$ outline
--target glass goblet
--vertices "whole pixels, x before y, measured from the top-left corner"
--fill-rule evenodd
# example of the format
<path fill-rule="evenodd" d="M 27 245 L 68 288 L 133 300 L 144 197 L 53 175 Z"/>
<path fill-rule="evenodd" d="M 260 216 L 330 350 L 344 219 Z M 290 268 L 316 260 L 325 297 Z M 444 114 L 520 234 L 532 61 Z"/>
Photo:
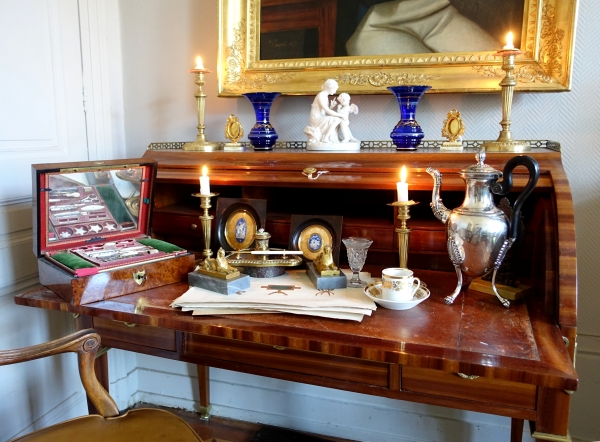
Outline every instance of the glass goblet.
<path fill-rule="evenodd" d="M 367 252 L 373 240 L 369 238 L 357 237 L 350 237 L 342 239 L 347 251 L 349 266 L 353 274 L 351 280 L 347 283 L 353 287 L 361 287 L 366 286 L 366 282 L 360 280 L 359 274 L 365 263 Z"/>

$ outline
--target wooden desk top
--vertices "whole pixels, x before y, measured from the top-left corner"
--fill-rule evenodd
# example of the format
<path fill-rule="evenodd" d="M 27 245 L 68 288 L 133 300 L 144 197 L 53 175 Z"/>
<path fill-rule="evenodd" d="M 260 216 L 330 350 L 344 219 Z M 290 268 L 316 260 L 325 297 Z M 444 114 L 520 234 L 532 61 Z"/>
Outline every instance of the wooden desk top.
<path fill-rule="evenodd" d="M 493 296 L 470 290 L 465 296 L 461 295 L 453 305 L 444 304 L 443 298 L 454 289 L 454 274 L 431 271 L 417 271 L 417 275 L 427 284 L 431 292 L 430 298 L 411 310 L 395 311 L 380 307 L 370 316 L 358 322 L 289 314 L 224 315 L 217 316 L 192 317 L 191 313 L 171 308 L 170 303 L 188 289 L 188 283 L 178 283 L 112 299 L 80 306 L 72 306 L 44 286 L 15 297 L 16 304 L 77 313 L 118 321 L 129 322 L 193 333 L 348 357 L 427 368 L 527 383 L 560 389 L 577 390 L 578 380 L 559 329 L 552 318 L 542 313 L 540 304 L 533 296 L 527 303 L 514 304 L 507 310 Z M 142 313 L 135 313 L 136 302 L 142 297 L 146 298 L 147 306 Z"/>

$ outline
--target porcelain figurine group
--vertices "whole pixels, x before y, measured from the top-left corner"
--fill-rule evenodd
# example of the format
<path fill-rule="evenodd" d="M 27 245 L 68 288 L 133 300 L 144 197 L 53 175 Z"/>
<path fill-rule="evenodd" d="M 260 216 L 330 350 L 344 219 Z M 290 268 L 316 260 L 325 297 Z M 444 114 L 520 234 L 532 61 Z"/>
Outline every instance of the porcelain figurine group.
<path fill-rule="evenodd" d="M 322 86 L 322 91 L 316 95 L 312 104 L 309 117 L 309 125 L 305 127 L 304 132 L 308 137 L 307 150 L 341 151 L 348 150 L 360 150 L 360 141 L 353 137 L 349 127 L 349 114 L 358 114 L 358 107 L 354 104 L 350 104 L 350 95 L 346 93 L 342 93 L 336 98 L 330 100 L 329 96 L 335 94 L 338 89 L 338 83 L 332 79 L 327 79 Z"/>

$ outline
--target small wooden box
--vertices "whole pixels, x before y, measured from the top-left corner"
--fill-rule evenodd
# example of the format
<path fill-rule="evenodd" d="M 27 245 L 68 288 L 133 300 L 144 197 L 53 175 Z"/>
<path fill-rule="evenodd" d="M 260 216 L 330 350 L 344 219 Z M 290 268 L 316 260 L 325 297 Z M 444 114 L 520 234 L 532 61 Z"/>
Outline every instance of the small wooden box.
<path fill-rule="evenodd" d="M 33 199 L 34 251 L 38 259 L 40 282 L 61 297 L 75 305 L 85 304 L 145 290 L 184 280 L 195 267 L 194 255 L 174 245 L 149 238 L 152 209 L 152 198 L 157 166 L 156 161 L 145 159 L 128 159 L 107 161 L 33 165 Z"/>

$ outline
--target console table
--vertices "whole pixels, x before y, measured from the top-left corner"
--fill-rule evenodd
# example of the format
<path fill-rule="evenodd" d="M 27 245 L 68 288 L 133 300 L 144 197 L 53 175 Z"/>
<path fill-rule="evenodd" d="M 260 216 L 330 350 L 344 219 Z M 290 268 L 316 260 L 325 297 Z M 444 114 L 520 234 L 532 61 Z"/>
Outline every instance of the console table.
<path fill-rule="evenodd" d="M 374 277 L 384 267 L 397 266 L 398 252 L 394 230 L 397 220 L 389 203 L 394 201 L 399 168 L 405 164 L 409 170 L 410 198 L 420 202 L 408 223 L 412 229 L 408 264 L 432 292 L 430 298 L 411 310 L 395 311 L 380 308 L 360 323 L 287 314 L 230 315 L 199 317 L 170 308 L 169 303 L 188 289 L 184 282 L 74 307 L 43 286 L 14 298 L 17 304 L 76 313 L 79 328 L 94 327 L 101 335 L 103 345 L 198 364 L 202 407 L 209 408 L 208 366 L 398 399 L 512 417 L 511 441 L 521 441 L 524 420 L 531 421 L 536 440 L 567 441 L 570 394 L 577 389 L 578 379 L 573 363 L 576 334 L 576 267 L 573 211 L 569 187 L 558 152 L 536 147 L 530 154 L 539 161 L 541 172 L 539 183 L 523 209 L 525 229 L 522 281 L 535 287 L 535 293 L 506 309 L 491 295 L 470 290 L 448 306 L 442 300 L 457 284 L 445 250 L 444 226 L 432 217 L 429 207 L 432 183 L 424 169 L 432 165 L 443 173 L 441 194 L 447 207 L 460 204 L 465 185 L 457 172 L 474 163 L 474 151 L 444 152 L 433 149 L 401 154 L 386 149 L 349 153 L 314 153 L 289 148 L 270 152 L 183 152 L 176 149 L 146 152 L 159 163 L 153 227 L 155 234 L 196 251 L 203 248 L 197 220 L 200 210 L 191 194 L 197 192 L 200 166 L 207 164 L 214 190 L 225 196 L 268 199 L 267 226 L 273 241 L 287 244 L 290 214 L 343 214 L 343 236 L 367 234 L 375 240 L 366 260 Z M 489 153 L 485 162 L 500 170 L 513 153 Z M 101 381 L 108 387 L 106 354 L 96 362 Z M 329 171 L 312 181 L 302 172 L 307 166 Z M 520 191 L 528 179 L 516 169 L 515 192 Z"/>

